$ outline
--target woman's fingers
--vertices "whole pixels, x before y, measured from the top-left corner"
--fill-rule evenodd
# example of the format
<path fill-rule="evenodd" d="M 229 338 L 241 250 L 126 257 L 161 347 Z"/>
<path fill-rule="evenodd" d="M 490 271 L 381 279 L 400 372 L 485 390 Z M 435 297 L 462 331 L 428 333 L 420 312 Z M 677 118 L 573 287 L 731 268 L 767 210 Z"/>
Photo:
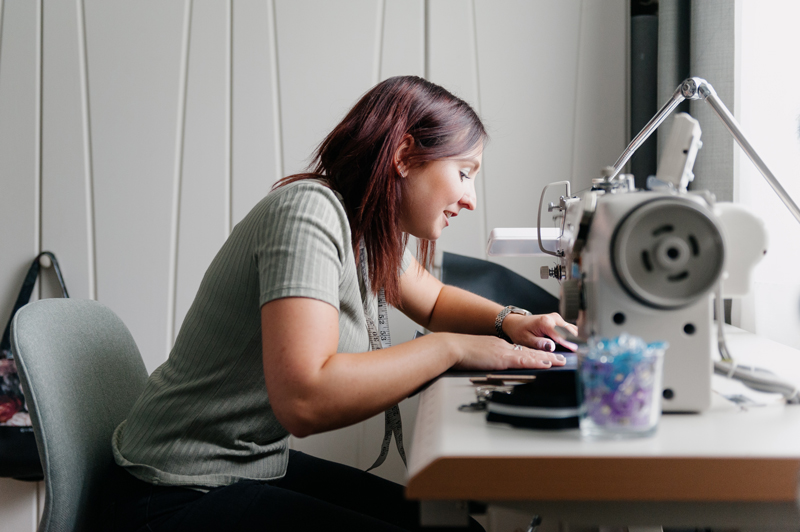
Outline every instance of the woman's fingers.
<path fill-rule="evenodd" d="M 491 370 L 498 370 L 516 368 L 522 368 L 539 369 L 564 365 L 566 360 L 563 356 L 552 352 L 540 349 L 533 349 L 517 344 L 511 344 L 496 337 L 463 335 L 450 335 L 446 333 L 435 333 L 445 335 L 456 342 L 451 345 L 461 352 L 459 357 L 460 361 L 457 365 L 460 369 Z M 545 341 L 551 341 L 547 339 L 538 339 Z"/>
<path fill-rule="evenodd" d="M 554 366 L 562 366 L 566 363 L 566 359 L 563 355 L 530 348 L 514 344 L 511 351 L 515 352 L 514 363 L 508 368 L 546 368 Z"/>
<path fill-rule="evenodd" d="M 556 334 L 553 338 L 558 344 L 566 348 L 571 351 L 576 351 L 578 346 L 574 343 L 567 340 L 559 335 Z"/>
<path fill-rule="evenodd" d="M 533 341 L 530 343 L 529 347 L 538 350 L 549 352 L 555 351 L 556 346 L 554 341 L 549 338 L 534 337 Z"/>
<path fill-rule="evenodd" d="M 557 313 L 550 314 L 541 316 L 539 325 L 541 330 L 539 332 L 553 339 L 554 341 L 572 351 L 578 349 L 576 344 L 567 340 L 557 331 L 556 327 L 562 327 L 577 337 L 578 332 L 578 328 L 574 325 L 567 322 Z"/>
<path fill-rule="evenodd" d="M 569 334 L 577 336 L 578 328 L 574 325 L 567 322 L 557 313 L 540 315 L 526 316 L 513 316 L 509 315 L 506 319 L 507 325 L 503 325 L 507 334 L 515 341 L 538 350 L 549 351 L 555 351 L 556 343 L 574 352 L 577 348 L 577 344 L 569 341 L 557 330 L 563 327 Z"/>

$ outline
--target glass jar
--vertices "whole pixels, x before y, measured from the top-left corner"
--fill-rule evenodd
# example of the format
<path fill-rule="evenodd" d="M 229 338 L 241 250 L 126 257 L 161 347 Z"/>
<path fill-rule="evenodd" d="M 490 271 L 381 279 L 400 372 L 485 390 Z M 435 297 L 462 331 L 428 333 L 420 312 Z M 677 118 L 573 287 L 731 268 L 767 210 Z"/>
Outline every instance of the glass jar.
<path fill-rule="evenodd" d="M 581 403 L 580 426 L 583 436 L 591 438 L 620 438 L 652 435 L 656 430 L 661 413 L 661 397 L 664 353 L 668 346 L 667 342 L 656 342 L 648 344 L 639 338 L 624 334 L 615 339 L 591 340 L 586 348 L 580 353 L 578 362 L 579 398 Z"/>

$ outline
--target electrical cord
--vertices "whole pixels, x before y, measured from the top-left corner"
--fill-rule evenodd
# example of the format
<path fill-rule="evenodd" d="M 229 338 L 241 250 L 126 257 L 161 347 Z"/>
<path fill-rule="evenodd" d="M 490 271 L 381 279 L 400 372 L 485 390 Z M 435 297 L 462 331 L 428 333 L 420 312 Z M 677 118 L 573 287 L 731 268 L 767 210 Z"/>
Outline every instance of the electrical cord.
<path fill-rule="evenodd" d="M 721 286 L 721 280 L 717 285 L 715 297 L 717 319 L 718 347 L 722 360 L 714 362 L 714 369 L 716 374 L 740 381 L 746 386 L 757 391 L 772 393 L 779 393 L 783 395 L 787 404 L 800 404 L 800 390 L 796 385 L 781 379 L 775 374 L 767 370 L 750 366 L 740 366 L 732 358 L 727 348 L 724 332 L 724 312 Z"/>

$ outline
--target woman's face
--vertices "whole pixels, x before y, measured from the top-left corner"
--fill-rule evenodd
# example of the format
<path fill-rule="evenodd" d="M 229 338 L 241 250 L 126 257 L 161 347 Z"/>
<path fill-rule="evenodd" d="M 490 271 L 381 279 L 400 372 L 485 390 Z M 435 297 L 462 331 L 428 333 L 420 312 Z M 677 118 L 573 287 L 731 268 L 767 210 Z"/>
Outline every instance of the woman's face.
<path fill-rule="evenodd" d="M 482 162 L 482 144 L 470 153 L 450 158 L 432 161 L 415 168 L 408 169 L 403 180 L 403 192 L 400 217 L 401 230 L 418 238 L 436 240 L 440 237 L 442 230 L 449 225 L 450 219 L 458 215 L 462 208 L 474 211 L 477 201 L 474 182 Z"/>

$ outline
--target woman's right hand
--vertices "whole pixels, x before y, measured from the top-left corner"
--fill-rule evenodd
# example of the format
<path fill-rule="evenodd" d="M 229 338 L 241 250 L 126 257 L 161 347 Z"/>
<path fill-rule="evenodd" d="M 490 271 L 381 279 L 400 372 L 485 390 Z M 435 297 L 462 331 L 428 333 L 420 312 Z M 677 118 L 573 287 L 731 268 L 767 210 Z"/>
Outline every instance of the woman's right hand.
<path fill-rule="evenodd" d="M 433 333 L 427 336 L 441 336 L 447 347 L 455 356 L 457 361 L 453 367 L 458 369 L 469 370 L 537 369 L 545 369 L 554 366 L 563 366 L 566 362 L 566 358 L 562 355 L 550 352 L 531 349 L 523 346 L 509 343 L 502 339 L 493 336 L 473 335 L 450 333 Z"/>

